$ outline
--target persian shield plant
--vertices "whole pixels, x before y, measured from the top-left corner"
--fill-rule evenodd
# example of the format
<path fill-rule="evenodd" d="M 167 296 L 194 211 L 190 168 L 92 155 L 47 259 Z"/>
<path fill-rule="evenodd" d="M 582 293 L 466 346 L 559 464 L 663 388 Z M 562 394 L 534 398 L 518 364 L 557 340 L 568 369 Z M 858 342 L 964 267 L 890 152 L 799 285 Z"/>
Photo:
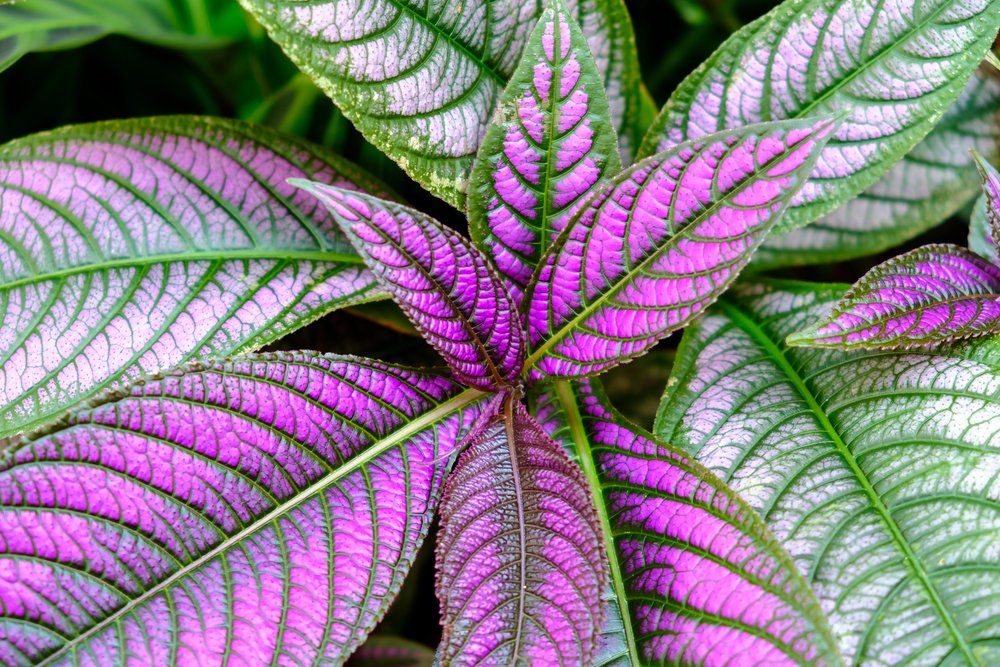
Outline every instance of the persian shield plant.
<path fill-rule="evenodd" d="M 1000 157 L 1000 80 L 981 68 L 1000 25 L 1000 3 L 983 0 L 789 0 L 736 32 L 676 89 L 658 116 L 641 81 L 630 14 L 621 0 L 413 2 L 243 0 L 246 25 L 212 4 L 147 2 L 136 16 L 75 3 L 28 0 L 0 10 L 2 66 L 38 48 L 68 48 L 106 32 L 122 32 L 180 48 L 245 50 L 263 72 L 268 34 L 300 71 L 256 115 L 299 113 L 322 90 L 364 137 L 425 189 L 465 214 L 466 226 L 421 211 L 380 179 L 311 141 L 255 123 L 189 114 L 76 124 L 0 145 L 0 437 L 10 441 L 0 457 L 0 663 L 12 665 L 376 664 L 509 665 L 785 665 L 996 664 L 1000 659 L 1000 460 L 993 442 L 1000 425 L 998 338 L 1000 178 L 989 163 Z M 390 301 L 445 365 L 422 368 L 348 354 L 260 349 L 334 311 Z M 976 169 L 937 148 L 973 150 L 985 193 L 973 210 L 972 249 L 937 243 L 873 268 L 819 326 L 795 334 L 827 311 L 841 287 L 775 280 L 749 271 L 867 254 L 911 237 L 960 209 L 974 195 Z M 601 378 L 684 329 L 652 431 L 623 416 Z M 422 543 L 432 534 L 440 636 L 435 650 L 383 630 L 415 594 Z M 69 39 L 62 31 L 68 8 L 88 35 Z M 866 236 L 856 211 L 870 212 L 878 237 Z M 899 193 L 916 180 L 926 186 L 904 201 Z"/>

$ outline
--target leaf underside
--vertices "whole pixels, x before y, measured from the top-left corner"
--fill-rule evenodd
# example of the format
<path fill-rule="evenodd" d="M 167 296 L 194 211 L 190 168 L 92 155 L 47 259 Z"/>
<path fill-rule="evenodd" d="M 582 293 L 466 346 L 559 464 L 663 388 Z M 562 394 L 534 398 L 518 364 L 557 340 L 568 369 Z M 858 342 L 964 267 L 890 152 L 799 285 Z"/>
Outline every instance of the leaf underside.
<path fill-rule="evenodd" d="M 762 269 L 807 264 L 824 264 L 882 252 L 914 237 L 947 219 L 973 198 L 978 191 L 975 180 L 975 168 L 968 156 L 970 150 L 977 150 L 991 160 L 1000 159 L 997 138 L 1000 134 L 1000 78 L 985 72 L 981 68 L 927 136 L 869 188 L 834 211 L 809 225 L 769 239 L 755 255 L 751 266 Z"/>
<path fill-rule="evenodd" d="M 634 165 L 598 190 L 544 258 L 539 279 L 532 292 L 528 316 L 529 354 L 527 364 L 533 377 L 569 377 L 598 373 L 644 352 L 663 337 L 687 324 L 728 287 L 778 220 L 793 194 L 802 186 L 821 147 L 837 124 L 833 119 L 796 121 L 743 128 L 682 145 Z"/>
<path fill-rule="evenodd" d="M 632 622 L 626 649 L 634 664 L 706 665 L 837 665 L 841 662 L 817 601 L 786 553 L 757 516 L 738 496 L 683 452 L 654 439 L 616 413 L 593 381 L 574 384 L 558 383 L 539 404 L 539 419 L 547 430 L 575 450 L 599 496 L 599 513 L 614 550 L 611 572 L 619 610 Z"/>
<path fill-rule="evenodd" d="M 321 149 L 263 128 L 230 121 L 193 117 L 163 117 L 68 127 L 0 145 L 0 438 L 21 432 L 108 388 L 119 387 L 125 381 L 193 359 L 218 358 L 259 347 L 340 306 L 378 298 L 374 281 L 325 210 L 314 199 L 285 183 L 286 177 L 305 177 L 382 192 L 382 188 L 356 168 Z"/>
<path fill-rule="evenodd" d="M 446 483 L 441 508 L 441 527 L 437 547 L 437 591 L 441 606 L 443 635 L 437 658 L 446 665 L 500 664 L 577 665 L 590 663 L 602 623 L 601 595 L 607 583 L 606 561 L 589 489 L 577 466 L 559 445 L 549 438 L 519 404 L 506 417 L 495 418 L 461 455 Z"/>
<path fill-rule="evenodd" d="M 925 246 L 896 257 L 873 268 L 858 281 L 820 322 L 789 336 L 788 344 L 829 347 L 887 349 L 934 344 L 990 334 L 1000 329 L 1000 268 L 965 248 L 946 244 Z"/>
<path fill-rule="evenodd" d="M 303 354 L 258 355 L 149 380 L 108 402 L 75 414 L 50 431 L 8 452 L 0 462 L 0 655 L 3 665 L 209 664 L 224 661 L 254 665 L 285 661 L 339 663 L 346 659 L 385 612 L 429 527 L 447 460 L 475 416 L 478 392 L 462 391 L 447 380 L 361 359 Z"/>
<path fill-rule="evenodd" d="M 725 129 L 754 123 L 845 111 L 850 114 L 824 149 L 805 187 L 800 191 L 779 228 L 786 230 L 800 227 L 828 213 L 868 187 L 929 132 L 938 118 L 952 104 L 996 37 L 1000 19 L 1000 3 L 989 0 L 787 0 L 765 16 L 742 28 L 678 87 L 649 131 L 639 154 L 644 157 L 681 142 Z"/>
<path fill-rule="evenodd" d="M 659 437 L 683 447 L 732 486 L 762 517 L 793 558 L 819 599 L 848 665 L 1000 665 L 1000 581 L 997 552 L 1000 541 L 1000 401 L 1000 348 L 993 339 L 923 352 L 845 352 L 785 347 L 784 337 L 827 310 L 843 289 L 794 282 L 735 289 L 719 306 L 687 330 L 655 427 Z"/>

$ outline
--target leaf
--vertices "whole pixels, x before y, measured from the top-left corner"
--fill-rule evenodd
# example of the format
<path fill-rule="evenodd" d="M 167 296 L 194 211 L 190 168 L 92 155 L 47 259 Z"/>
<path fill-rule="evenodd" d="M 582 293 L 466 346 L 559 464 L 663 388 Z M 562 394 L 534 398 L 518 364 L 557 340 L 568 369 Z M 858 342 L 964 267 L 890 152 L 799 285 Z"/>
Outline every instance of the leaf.
<path fill-rule="evenodd" d="M 807 328 L 789 335 L 787 344 L 845 348 L 892 349 L 952 341 L 996 332 L 1000 323 L 1000 269 L 972 252 L 954 245 L 941 244 L 925 246 L 896 257 L 873 268 L 854 285 L 824 318 Z"/>
<path fill-rule="evenodd" d="M 519 375 L 524 355 L 524 335 L 516 307 L 492 264 L 464 237 L 416 210 L 391 202 L 314 182 L 293 179 L 293 183 L 315 196 L 326 206 L 380 282 L 429 343 L 436 348 L 463 384 L 486 390 L 507 386 Z"/>
<path fill-rule="evenodd" d="M 642 353 L 668 334 L 686 325 L 729 286 L 771 229 L 811 169 L 819 150 L 837 125 L 834 119 L 799 121 L 743 128 L 677 147 L 634 165 L 599 189 L 545 257 L 528 309 L 528 336 L 533 349 L 525 362 L 533 377 L 568 377 L 598 373 Z"/>
<path fill-rule="evenodd" d="M 824 264 L 882 252 L 913 238 L 958 212 L 977 192 L 973 165 L 967 158 L 970 148 L 1000 159 L 997 138 L 1000 134 L 1000 80 L 979 70 L 930 133 L 876 182 L 857 197 L 808 226 L 768 239 L 754 257 L 752 265 L 761 269 L 806 264 Z"/>
<path fill-rule="evenodd" d="M 401 637 L 377 635 L 373 635 L 353 654 L 347 663 L 348 667 L 432 667 L 434 656 L 434 652 L 428 647 Z"/>
<path fill-rule="evenodd" d="M 1000 244 L 1000 173 L 979 154 L 973 150 L 972 155 L 981 177 L 983 194 L 985 198 L 985 213 L 986 219 L 990 226 L 991 237 L 995 245 Z"/>
<path fill-rule="evenodd" d="M 791 283 L 772 283 L 735 290 L 687 331 L 657 421 L 656 434 L 686 449 L 736 490 L 761 516 L 788 551 L 820 600 L 848 665 L 964 664 L 985 667 L 1000 663 L 1000 646 L 996 642 L 1000 596 L 997 550 L 1000 539 L 1000 500 L 998 496 L 1000 408 L 1000 347 L 995 340 L 909 352 L 858 352 L 789 348 L 782 342 L 788 334 L 821 315 L 842 291 L 842 287 Z"/>
<path fill-rule="evenodd" d="M 540 256 L 564 227 L 594 184 L 621 171 L 616 139 L 600 74 L 588 51 L 586 40 L 562 1 L 551 2 L 531 36 L 520 63 L 501 98 L 497 120 L 488 128 L 472 172 L 468 211 L 470 234 L 479 247 L 492 256 L 519 304 Z"/>
<path fill-rule="evenodd" d="M 318 0 L 306 3 L 290 3 L 277 0 L 241 0 L 242 6 L 259 20 L 291 60 L 317 83 L 369 141 L 398 163 L 409 175 L 435 195 L 463 210 L 469 173 L 482 138 L 542 9 L 542 2 L 523 3 L 518 0 L 450 0 L 432 5 L 405 0 Z M 609 87 L 616 127 L 625 128 L 638 117 L 641 98 L 634 39 L 622 0 L 579 0 L 570 4 Z"/>
<path fill-rule="evenodd" d="M 737 495 L 682 451 L 661 442 L 625 420 L 609 403 L 595 383 L 556 383 L 538 407 L 540 421 L 548 432 L 575 450 L 592 488 L 599 494 L 598 512 L 607 541 L 613 545 L 611 572 L 619 616 L 629 619 L 627 653 L 632 664 L 705 665 L 837 665 L 842 664 L 818 603 L 790 559 L 758 517 Z"/>
<path fill-rule="evenodd" d="M 508 405 L 506 416 L 494 419 L 463 453 L 446 481 L 437 549 L 438 567 L 437 592 L 441 604 L 443 635 L 437 656 L 442 665 L 507 664 L 571 665 L 590 664 L 601 625 L 601 594 L 607 582 L 606 560 L 602 553 L 601 535 L 590 493 L 577 465 L 539 427 L 521 405 Z"/>
<path fill-rule="evenodd" d="M 337 663 L 346 659 L 385 612 L 429 527 L 447 460 L 474 417 L 478 391 L 462 390 L 446 380 L 362 359 L 306 354 L 269 354 L 189 370 L 139 384 L 109 402 L 78 412 L 50 431 L 6 453 L 0 464 L 0 600 L 0 657 L 5 665 L 24 665 L 42 660 L 64 664 L 201 664 L 223 660 L 255 665 L 281 661 Z"/>
<path fill-rule="evenodd" d="M 68 127 L 0 145 L 0 437 L 27 430 L 106 388 L 196 358 L 219 358 L 260 347 L 340 306 L 378 298 L 373 279 L 321 206 L 283 181 L 298 175 L 381 192 L 381 187 L 355 167 L 316 147 L 265 129 L 235 122 L 193 117 L 163 117 Z"/>
<path fill-rule="evenodd" d="M 681 84 L 668 101 L 644 141 L 639 156 L 648 155 L 678 143 L 729 128 L 757 122 L 799 118 L 844 111 L 850 114 L 824 149 L 807 184 L 798 195 L 780 227 L 783 231 L 804 225 L 833 210 L 869 186 L 925 136 L 958 95 L 992 43 L 1000 23 L 1000 3 L 989 0 L 787 0 L 765 16 L 742 28 Z"/>
<path fill-rule="evenodd" d="M 81 0 L 30 0 L 0 6 L 0 73 L 29 52 L 75 48 L 110 34 L 116 33 L 174 48 L 196 48 L 217 47 L 240 35 L 221 29 L 222 22 L 218 16 L 226 7 L 215 7 L 211 14 L 207 12 L 194 18 L 175 3 L 168 0 L 108 0 L 98 3 Z M 190 9 L 206 5 L 204 2 L 190 2 Z"/>
<path fill-rule="evenodd" d="M 973 206 L 969 221 L 970 228 L 968 242 L 970 250 L 996 265 L 1000 265 L 1000 248 L 993 239 L 992 228 L 987 216 L 987 206 L 986 195 L 984 194 L 978 198 Z"/>

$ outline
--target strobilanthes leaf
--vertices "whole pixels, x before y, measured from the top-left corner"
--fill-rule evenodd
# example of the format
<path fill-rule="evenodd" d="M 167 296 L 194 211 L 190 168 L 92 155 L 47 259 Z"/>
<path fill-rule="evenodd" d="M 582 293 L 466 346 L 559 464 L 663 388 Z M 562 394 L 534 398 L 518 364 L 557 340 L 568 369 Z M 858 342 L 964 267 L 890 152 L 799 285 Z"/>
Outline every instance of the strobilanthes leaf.
<path fill-rule="evenodd" d="M 873 268 L 858 281 L 820 322 L 788 337 L 787 344 L 847 348 L 874 348 L 887 349 L 939 343 L 992 333 L 1000 326 L 1000 269 L 987 260 L 964 248 L 948 244 L 924 246 L 896 257 Z"/>
<path fill-rule="evenodd" d="M 395 203 L 322 184 L 296 180 L 295 184 L 313 194 L 323 202 L 385 288 L 429 343 L 439 351 L 462 383 L 485 390 L 510 385 L 520 372 L 524 356 L 525 340 L 516 306 L 492 264 L 464 237 L 418 211 Z"/>
<path fill-rule="evenodd" d="M 1000 579 L 997 575 L 1000 528 L 1000 341 L 991 339 L 921 351 L 851 352 L 786 347 L 785 336 L 821 315 L 843 292 L 839 286 L 782 283 L 731 290 L 719 305 L 686 330 L 655 428 L 659 437 L 683 447 L 735 489 L 758 512 L 795 561 L 820 600 L 847 665 L 969 665 L 984 667 L 1000 664 Z"/>
<path fill-rule="evenodd" d="M 67 127 L 0 145 L 0 438 L 26 430 L 102 390 L 194 358 L 219 358 L 260 347 L 340 306 L 376 298 L 375 282 L 329 215 L 315 200 L 285 183 L 288 177 L 318 178 L 348 188 L 384 189 L 355 167 L 320 148 L 267 129 L 230 121 L 193 117 L 163 117 Z"/>
<path fill-rule="evenodd" d="M 994 247 L 1000 246 L 1000 173 L 981 156 L 973 150 L 972 154 L 980 174 L 982 183 L 985 220 L 989 224 L 990 236 Z"/>
<path fill-rule="evenodd" d="M 443 636 L 437 656 L 443 665 L 585 665 L 591 663 L 602 621 L 601 595 L 607 582 L 607 564 L 590 491 L 577 465 L 541 429 L 520 404 L 508 405 L 507 414 L 493 420 L 462 454 L 446 482 L 441 508 L 441 528 L 437 547 L 438 569 L 437 590 L 442 612 Z"/>
<path fill-rule="evenodd" d="M 837 121 L 826 119 L 768 124 L 738 129 L 679 146 L 636 164 L 599 189 L 549 251 L 532 294 L 527 320 L 531 349 L 527 362 L 532 376 L 568 377 L 598 373 L 645 351 L 663 337 L 688 323 L 729 286 L 777 221 L 795 192 L 801 187 Z"/>
<path fill-rule="evenodd" d="M 626 617 L 624 651 L 631 664 L 708 665 L 841 665 L 841 660 L 819 604 L 791 560 L 754 511 L 723 483 L 682 451 L 661 442 L 623 419 L 593 383 L 559 383 L 550 389 L 539 406 L 539 419 L 546 429 L 574 450 L 599 498 L 598 511 L 611 553 L 611 575 L 619 617 Z"/>
<path fill-rule="evenodd" d="M 488 129 L 472 172 L 468 206 L 470 234 L 480 248 L 489 253 L 513 290 L 518 303 L 541 255 L 565 226 L 584 198 L 599 181 L 621 170 L 616 139 L 601 78 L 584 37 L 562 0 L 555 0 L 544 12 L 502 97 L 497 119 Z"/>
<path fill-rule="evenodd" d="M 870 185 L 932 129 L 939 116 L 952 104 L 994 41 L 1000 22 L 1000 1 L 979 0 L 786 0 L 770 13 L 741 29 L 681 84 L 666 105 L 644 141 L 640 155 L 650 155 L 675 144 L 725 129 L 758 122 L 797 118 L 846 111 L 850 114 L 824 149 L 809 179 L 781 224 L 782 230 L 801 226 L 836 208 Z"/>
<path fill-rule="evenodd" d="M 987 197 L 984 192 L 974 203 L 970 216 L 968 242 L 969 249 L 996 265 L 1000 267 L 1000 248 L 994 239 L 992 225 L 988 218 L 987 205 Z"/>
<path fill-rule="evenodd" d="M 286 662 L 337 664 L 346 659 L 385 612 L 429 527 L 448 459 L 474 419 L 481 394 L 414 371 L 360 359 L 306 354 L 275 354 L 253 356 L 173 374 L 138 385 L 110 401 L 76 413 L 49 431 L 4 454 L 0 467 L 0 664 L 17 666 L 38 663 L 69 665 L 180 665 L 222 663 L 256 665 Z"/>

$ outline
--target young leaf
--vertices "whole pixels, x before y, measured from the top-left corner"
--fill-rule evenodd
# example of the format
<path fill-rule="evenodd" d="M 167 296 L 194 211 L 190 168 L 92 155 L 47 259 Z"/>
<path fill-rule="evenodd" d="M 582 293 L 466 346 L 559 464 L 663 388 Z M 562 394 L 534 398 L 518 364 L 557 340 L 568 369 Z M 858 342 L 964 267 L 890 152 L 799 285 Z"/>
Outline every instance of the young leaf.
<path fill-rule="evenodd" d="M 524 334 L 515 304 L 489 260 L 461 235 L 414 209 L 359 193 L 308 181 L 296 180 L 292 183 L 303 188 L 323 202 L 382 284 L 428 342 L 438 350 L 462 384 L 488 390 L 508 385 L 519 375 L 524 356 Z"/>
<path fill-rule="evenodd" d="M 974 253 L 954 245 L 941 244 L 924 246 L 894 258 L 873 268 L 858 281 L 820 322 L 788 336 L 788 344 L 826 347 L 888 349 L 945 342 L 993 333 L 1000 328 L 1000 269 Z"/>
<path fill-rule="evenodd" d="M 506 416 L 495 419 L 461 456 L 446 482 L 441 508 L 441 530 L 437 544 L 438 568 L 437 590 L 442 612 L 443 638 L 437 655 L 442 665 L 491 664 L 590 665 L 601 626 L 601 594 L 607 582 L 606 562 L 590 492 L 578 466 L 547 436 L 520 405 L 508 406 Z"/>
<path fill-rule="evenodd" d="M 991 237 L 995 245 L 1000 245 L 1000 173 L 981 156 L 973 150 L 972 155 L 981 176 L 983 195 L 985 199 L 985 216 L 990 228 Z"/>
<path fill-rule="evenodd" d="M 997 549 L 1000 538 L 1000 498 L 996 484 L 1000 470 L 1000 347 L 995 340 L 916 352 L 845 353 L 841 351 L 789 348 L 782 343 L 788 334 L 822 314 L 842 291 L 842 287 L 783 283 L 738 289 L 686 331 L 656 426 L 657 435 L 684 448 L 734 488 L 761 516 L 789 552 L 818 597 L 848 665 L 960 664 L 981 666 L 1000 664 L 997 609 L 1000 602 Z"/>
<path fill-rule="evenodd" d="M 1000 266 L 1000 250 L 993 236 L 993 229 L 987 214 L 987 196 L 983 193 L 976 201 L 971 212 L 969 225 L 970 227 L 968 241 L 969 248 L 975 253 L 986 259 L 995 265 Z"/>
<path fill-rule="evenodd" d="M 409 0 L 361 0 L 351 3 L 322 0 L 305 3 L 290 3 L 273 0 L 240 0 L 264 26 L 293 62 L 324 90 L 367 139 L 395 161 L 428 190 L 464 211 L 468 176 L 483 135 L 544 4 L 517 0 L 449 0 L 429 6 Z M 612 107 L 617 127 L 634 127 L 641 99 L 634 40 L 622 0 L 577 0 L 572 5 L 614 99 Z"/>
<path fill-rule="evenodd" d="M 487 131 L 472 172 L 468 206 L 469 232 L 479 247 L 491 255 L 519 303 L 539 258 L 595 184 L 621 170 L 616 140 L 601 77 L 589 53 L 586 41 L 562 0 L 554 0 L 546 10 L 530 38 L 521 61 L 501 99 L 498 119 Z"/>
<path fill-rule="evenodd" d="M 840 665 L 840 657 L 816 599 L 790 559 L 758 517 L 737 495 L 683 452 L 661 442 L 628 422 L 611 407 L 595 383 L 556 383 L 539 406 L 539 418 L 545 429 L 574 449 L 598 498 L 598 513 L 612 553 L 611 572 L 619 616 L 629 619 L 626 646 L 630 664 L 718 665 Z"/>
<path fill-rule="evenodd" d="M 639 155 L 648 155 L 689 139 L 745 124 L 847 111 L 850 115 L 825 148 L 807 184 L 798 195 L 780 227 L 787 230 L 807 224 L 847 201 L 870 185 L 932 129 L 939 116 L 954 101 L 996 37 L 1000 18 L 1000 3 L 989 0 L 786 0 L 769 14 L 744 27 L 683 82 L 666 105 L 644 141 Z"/>
<path fill-rule="evenodd" d="M 660 339 L 688 323 L 729 286 L 780 217 L 791 198 L 803 184 L 821 148 L 837 124 L 833 119 L 797 121 L 748 127 L 685 144 L 634 165 L 599 189 L 548 253 L 531 296 L 527 329 L 533 349 L 526 361 L 533 377 L 570 377 L 601 372 L 647 350 Z"/>
<path fill-rule="evenodd" d="M 382 188 L 350 164 L 316 147 L 262 128 L 229 121 L 191 117 L 164 117 L 69 127 L 0 145 L 0 438 L 26 430 L 104 389 L 193 358 L 218 358 L 259 347 L 342 305 L 375 299 L 374 280 L 323 208 L 284 181 L 298 175 L 380 192 Z"/>
<path fill-rule="evenodd" d="M 977 193 L 975 167 L 968 157 L 969 150 L 978 150 L 991 159 L 1000 159 L 997 139 L 1000 135 L 1000 79 L 979 70 L 960 95 L 928 135 L 876 182 L 857 197 L 812 224 L 785 234 L 770 237 L 754 257 L 752 267 L 761 269 L 806 264 L 824 264 L 882 252 L 916 236 L 945 220 L 966 205 Z"/>
<path fill-rule="evenodd" d="M 460 389 L 448 381 L 367 360 L 304 354 L 257 355 L 137 384 L 118 398 L 75 414 L 51 431 L 8 452 L 0 462 L 0 656 L 4 665 L 28 665 L 44 659 L 70 664 L 205 664 L 223 660 L 253 665 L 284 661 L 337 663 L 346 659 L 385 612 L 428 529 L 448 459 L 475 415 L 479 392 Z"/>

